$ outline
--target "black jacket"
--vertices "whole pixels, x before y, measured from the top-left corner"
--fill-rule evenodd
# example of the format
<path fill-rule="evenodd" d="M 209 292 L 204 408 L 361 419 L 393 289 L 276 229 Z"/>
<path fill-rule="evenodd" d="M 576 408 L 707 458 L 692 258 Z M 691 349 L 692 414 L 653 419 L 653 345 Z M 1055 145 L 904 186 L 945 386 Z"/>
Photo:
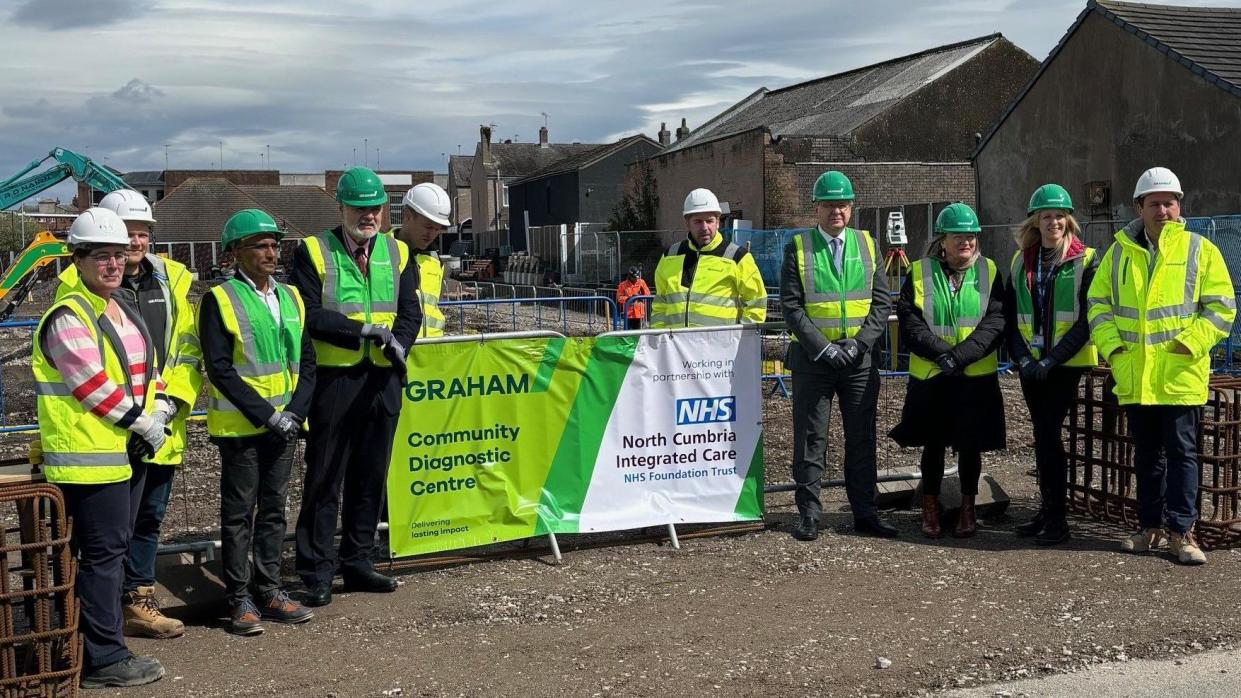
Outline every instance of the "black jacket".
<path fill-rule="evenodd" d="M 225 330 L 217 301 L 211 292 L 203 296 L 199 310 L 199 334 L 207 376 L 212 386 L 221 393 L 255 426 L 264 427 L 276 410 L 239 376 L 233 364 L 234 341 L 232 335 Z M 303 330 L 302 337 L 298 383 L 286 411 L 305 418 L 309 415 L 311 402 L 316 382 L 316 366 L 314 348 L 308 333 Z"/>
<path fill-rule="evenodd" d="M 795 242 L 790 241 L 785 247 L 780 279 L 780 301 L 785 322 L 798 341 L 791 342 L 786 357 L 786 363 L 791 370 L 818 373 L 832 373 L 836 370 L 825 362 L 814 360 L 829 343 L 805 311 L 805 291 L 801 280 L 799 263 Z M 855 338 L 860 346 L 862 354 L 854 368 L 869 368 L 872 362 L 872 351 L 882 336 L 892 310 L 893 300 L 887 285 L 886 273 L 878 256 L 879 249 L 877 244 L 872 299 L 868 315 Z"/>
<path fill-rule="evenodd" d="M 1102 255 L 1097 253 L 1083 271 L 1083 278 L 1078 300 L 1079 316 L 1063 337 L 1045 353 L 1058 364 L 1063 364 L 1079 352 L 1090 339 L 1087 294 Z M 1016 284 L 1026 282 L 1024 277 L 1011 277 L 1005 287 L 1004 310 L 1007 324 L 1006 345 L 1010 357 L 1016 362 L 1032 356 L 1020 332 L 1017 320 Z M 1033 291 L 1035 310 L 1039 315 L 1036 320 L 1044 338 L 1054 337 L 1054 303 L 1039 304 Z M 1053 278 L 1063 264 L 1054 267 Z"/>
<path fill-rule="evenodd" d="M 905 278 L 897 305 L 897 313 L 900 323 L 901 338 L 904 346 L 909 352 L 931 361 L 943 353 L 950 352 L 959 366 L 964 367 L 976 362 L 999 347 L 1005 327 L 1003 295 L 1005 287 L 1000 268 L 997 264 L 997 272 L 993 280 L 987 307 L 978 325 L 966 339 L 954 346 L 949 345 L 935 334 L 927 324 L 915 302 L 912 275 Z M 980 257 L 977 263 L 983 263 L 984 258 Z"/>
<path fill-rule="evenodd" d="M 298 288 L 306 308 L 307 326 L 310 335 L 313 339 L 330 343 L 346 349 L 360 348 L 362 323 L 337 312 L 326 310 L 322 307 L 322 285 L 304 243 L 296 249 L 290 273 L 290 283 Z M 410 260 L 399 280 L 397 314 L 392 331 L 398 342 L 408 350 L 412 345 L 419 331 L 422 320 L 422 312 L 417 294 L 419 285 L 418 266 L 415 262 L 411 251 Z M 340 226 L 328 232 L 345 244 L 343 230 Z M 368 243 L 372 250 L 377 238 L 372 238 Z"/>

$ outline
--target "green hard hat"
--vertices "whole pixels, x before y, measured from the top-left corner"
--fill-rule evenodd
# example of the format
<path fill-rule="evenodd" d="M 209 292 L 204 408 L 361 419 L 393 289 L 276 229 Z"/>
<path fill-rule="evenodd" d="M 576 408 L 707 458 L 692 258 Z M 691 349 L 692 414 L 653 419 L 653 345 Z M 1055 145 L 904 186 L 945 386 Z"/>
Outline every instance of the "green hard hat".
<path fill-rule="evenodd" d="M 1053 183 L 1044 185 L 1035 190 L 1030 199 L 1027 213 L 1032 214 L 1039 210 L 1050 209 L 1062 209 L 1072 213 L 1073 205 L 1070 195 L 1062 186 Z"/>
<path fill-rule="evenodd" d="M 338 181 L 336 191 L 336 199 L 339 203 L 354 207 L 367 207 L 380 206 L 388 203 L 389 198 L 379 177 L 370 169 L 363 167 L 354 167 L 345 171 Z"/>
<path fill-rule="evenodd" d="M 283 238 L 285 234 L 270 215 L 261 209 L 244 209 L 233 214 L 225 224 L 221 237 L 221 244 L 226 250 L 234 243 L 247 237 L 265 234 L 274 234 L 278 240 Z"/>
<path fill-rule="evenodd" d="M 839 171 L 832 170 L 823 173 L 817 180 L 813 189 L 813 201 L 853 201 L 855 197 L 851 182 L 848 177 Z"/>
<path fill-rule="evenodd" d="M 981 232 L 981 227 L 977 215 L 973 209 L 964 203 L 953 203 L 944 208 L 937 216 L 934 228 L 936 234 L 976 234 Z"/>

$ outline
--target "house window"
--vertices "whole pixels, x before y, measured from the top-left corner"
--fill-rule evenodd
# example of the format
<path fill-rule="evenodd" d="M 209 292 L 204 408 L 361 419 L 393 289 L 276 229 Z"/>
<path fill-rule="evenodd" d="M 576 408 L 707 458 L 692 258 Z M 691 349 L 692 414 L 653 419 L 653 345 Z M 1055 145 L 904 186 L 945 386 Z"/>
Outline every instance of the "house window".
<path fill-rule="evenodd" d="M 401 203 L 389 203 L 389 214 L 390 228 L 393 228 L 402 224 L 402 220 L 403 208 Z"/>
<path fill-rule="evenodd" d="M 502 185 L 502 208 L 509 208 L 509 190 L 507 185 Z"/>
<path fill-rule="evenodd" d="M 546 211 L 550 216 L 552 209 L 552 189 L 549 182 L 545 186 Z"/>

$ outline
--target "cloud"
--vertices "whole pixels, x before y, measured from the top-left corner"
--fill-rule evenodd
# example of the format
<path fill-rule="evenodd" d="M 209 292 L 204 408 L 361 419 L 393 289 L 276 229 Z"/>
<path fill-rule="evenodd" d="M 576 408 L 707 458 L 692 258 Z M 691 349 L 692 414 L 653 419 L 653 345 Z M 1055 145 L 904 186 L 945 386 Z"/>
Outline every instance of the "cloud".
<path fill-rule="evenodd" d="M 157 98 L 164 97 L 164 92 L 134 77 L 121 88 L 111 94 L 112 98 L 131 104 L 143 104 L 148 103 Z"/>
<path fill-rule="evenodd" d="M 86 3 L 79 0 L 23 0 L 12 13 L 11 18 L 15 23 L 52 31 L 85 28 L 97 28 L 122 22 L 141 16 L 151 9 L 152 5 L 148 0 L 92 0 Z"/>

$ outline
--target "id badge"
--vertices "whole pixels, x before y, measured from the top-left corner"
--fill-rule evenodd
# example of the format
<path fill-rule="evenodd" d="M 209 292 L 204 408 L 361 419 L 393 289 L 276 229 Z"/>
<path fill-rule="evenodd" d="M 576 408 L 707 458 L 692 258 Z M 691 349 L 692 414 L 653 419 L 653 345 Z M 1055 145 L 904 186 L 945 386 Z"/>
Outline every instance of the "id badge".
<path fill-rule="evenodd" d="M 1031 349 L 1039 350 L 1040 351 L 1044 349 L 1044 340 L 1042 334 L 1036 334 L 1031 338 L 1030 345 Z"/>

